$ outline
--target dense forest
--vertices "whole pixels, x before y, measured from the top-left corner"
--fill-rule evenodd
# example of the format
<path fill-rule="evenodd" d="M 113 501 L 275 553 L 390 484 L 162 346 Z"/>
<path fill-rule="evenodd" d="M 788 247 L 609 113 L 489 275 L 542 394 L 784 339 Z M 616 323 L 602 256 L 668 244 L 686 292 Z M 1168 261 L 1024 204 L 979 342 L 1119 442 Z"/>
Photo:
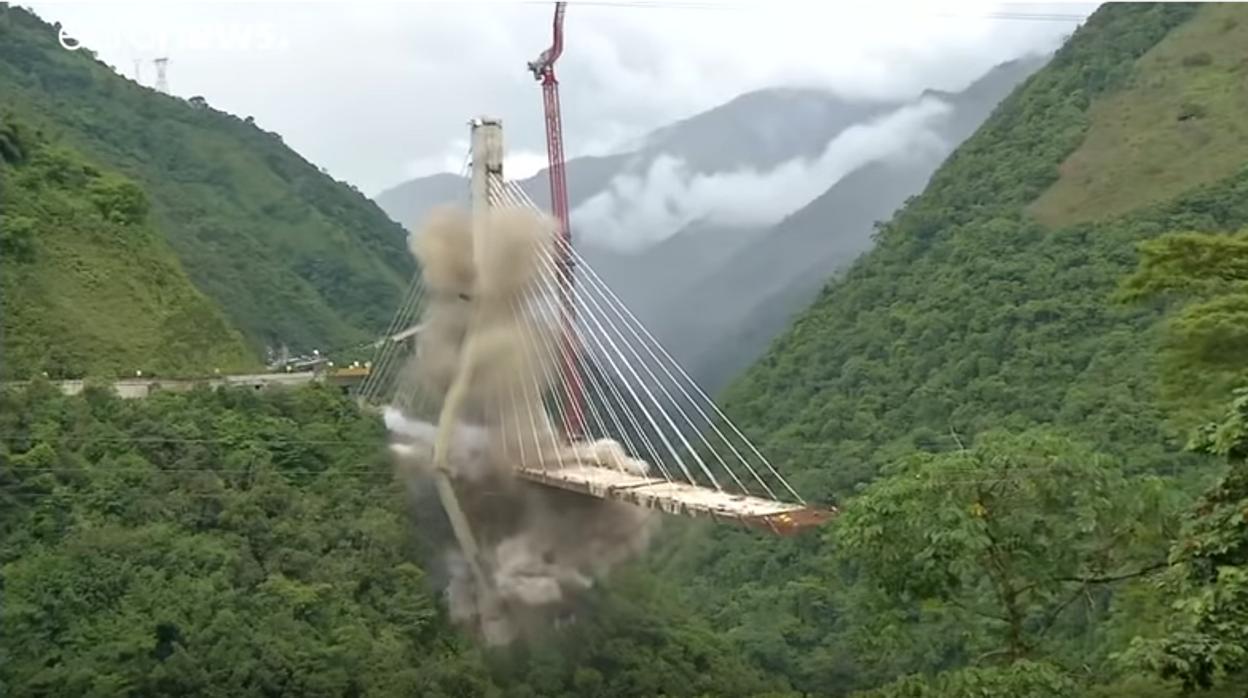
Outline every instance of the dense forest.
<path fill-rule="evenodd" d="M 1171 231 L 1231 232 L 1248 226 L 1248 140 L 1238 116 L 1247 100 L 1248 16 L 1242 4 L 1106 4 L 941 167 L 924 192 L 876 232 L 877 247 L 828 288 L 761 360 L 726 392 L 725 408 L 777 461 L 799 491 L 838 503 L 906 459 L 936 459 L 960 474 L 955 482 L 991 476 L 993 471 L 961 462 L 981 439 L 1001 430 L 1045 444 L 1037 460 L 1057 459 L 1035 428 L 1068 440 L 1132 477 L 1157 477 L 1179 508 L 1214 476 L 1206 460 L 1184 450 L 1190 427 L 1211 418 L 1228 397 L 1227 385 L 1187 381 L 1179 397 L 1156 381 L 1165 299 L 1125 303 L 1117 287 L 1138 261 L 1135 245 Z M 663 562 L 664 575 L 687 586 L 701 611 L 738 641 L 753 662 L 783 674 L 800 690 L 823 694 L 832 686 L 875 686 L 898 674 L 926 673 L 975 661 L 994 626 L 962 622 L 961 598 L 939 602 L 905 593 L 886 622 L 861 596 L 879 589 L 839 561 L 841 526 L 828 535 L 761 547 L 733 530 L 693 527 Z M 1094 172 L 1106 166 L 1103 190 L 1118 183 L 1137 206 L 1108 216 L 1053 202 L 1067 178 Z M 1044 637 L 1063 646 L 1028 656 L 1077 658 L 1100 674 L 1120 647 L 1085 630 L 1055 624 Z M 1183 175 L 1154 165 L 1167 158 L 1191 163 L 1216 142 L 1209 169 L 1198 168 L 1186 190 L 1172 184 Z M 1143 515 L 1168 536 L 1165 508 Z M 1095 616 L 1084 623 L 1106 633 L 1111 628 Z M 1230 149 L 1239 166 L 1221 168 Z"/>
<path fill-rule="evenodd" d="M 726 409 L 806 495 L 839 505 L 843 514 L 822 533 L 778 540 L 728 527 L 669 521 L 656 554 L 609 579 L 568 624 L 525 646 L 486 651 L 453 630 L 439 597 L 436 565 L 384 453 L 382 425 L 335 390 L 323 386 L 267 393 L 209 389 L 128 402 L 99 387 L 69 398 L 44 383 L 0 391 L 0 551 L 4 590 L 0 693 L 21 696 L 342 696 L 690 698 L 1172 698 L 1240 698 L 1248 692 L 1248 134 L 1239 117 L 1248 99 L 1248 9 L 1236 4 L 1106 4 L 943 165 L 924 192 L 876 232 L 877 247 L 834 283 L 726 394 Z M 92 151 L 9 133 L 0 143 L 24 143 L 7 178 L 35 183 L 21 190 L 28 219 L 44 207 L 94 230 L 99 200 L 70 198 L 56 183 L 57 171 L 107 183 L 85 191 L 152 193 L 145 179 L 87 164 Z M 135 229 L 135 243 L 161 249 L 144 223 L 108 220 Z M 5 251 L 43 248 L 6 230 Z M 11 69 L 0 40 L 0 77 Z M 193 283 L 195 262 L 178 253 Z"/>
<path fill-rule="evenodd" d="M 145 190 L 150 206 L 150 224 L 181 262 L 196 287 L 215 302 L 249 342 L 257 357 L 267 344 L 287 343 L 296 352 L 347 346 L 373 339 L 385 329 L 414 273 L 414 262 L 405 251 L 405 232 L 362 194 L 335 180 L 288 148 L 277 134 L 262 130 L 248 117 L 241 118 L 214 109 L 201 97 L 185 100 L 140 86 L 95 59 L 88 50 L 66 51 L 57 44 L 57 29 L 25 10 L 0 1 L 0 93 L 5 111 L 79 152 L 97 166 L 130 178 Z"/>
<path fill-rule="evenodd" d="M 70 696 L 422 696 L 430 698 L 578 696 L 765 695 L 769 682 L 732 652 L 727 642 L 685 611 L 676 593 L 642 570 L 635 570 L 583 610 L 587 620 L 523 655 L 487 655 L 453 632 L 425 569 L 420 535 L 406 523 L 404 495 L 392 476 L 380 422 L 334 388 L 318 387 L 261 394 L 243 389 L 160 395 L 146 400 L 123 400 L 101 388 L 70 398 L 41 382 L 26 390 L 0 392 L 0 557 L 4 578 L 4 622 L 0 634 L 0 694 L 34 698 Z"/>
<path fill-rule="evenodd" d="M 3 200 L 4 223 L 0 233 L 0 308 L 3 312 L 3 354 L 0 377 L 19 379 L 41 374 L 56 379 L 90 375 L 179 374 L 202 375 L 208 367 L 222 371 L 243 370 L 256 363 L 244 340 L 215 304 L 196 289 L 182 267 L 147 220 L 150 203 L 144 190 L 134 181 L 90 163 L 71 148 L 48 143 L 43 135 L 10 116 L 0 121 L 0 166 L 4 167 Z"/>

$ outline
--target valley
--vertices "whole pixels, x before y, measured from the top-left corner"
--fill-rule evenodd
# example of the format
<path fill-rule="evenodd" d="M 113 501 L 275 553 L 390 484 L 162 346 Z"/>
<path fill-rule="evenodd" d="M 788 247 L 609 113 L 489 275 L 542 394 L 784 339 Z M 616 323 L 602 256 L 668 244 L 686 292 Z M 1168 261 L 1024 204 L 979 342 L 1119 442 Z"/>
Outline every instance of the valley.
<path fill-rule="evenodd" d="M 1000 65 L 957 94 L 928 91 L 912 102 L 853 102 L 822 91 L 774 90 L 755 92 L 646 136 L 639 150 L 606 158 L 577 158 L 568 163 L 574 244 L 597 280 L 601 279 L 706 391 L 716 393 L 764 352 L 770 342 L 831 278 L 870 247 L 874 223 L 888 218 L 911 196 L 918 193 L 944 157 L 982 123 L 999 101 L 1047 60 L 1039 55 Z M 377 202 L 395 220 L 413 227 L 437 203 L 465 198 L 466 184 L 444 174 L 401 184 L 378 195 Z M 519 183 L 534 201 L 549 201 L 548 172 L 544 170 Z M 647 236 L 630 243 L 630 233 L 644 230 Z M 731 143 L 731 149 L 711 148 L 710 142 Z"/>
<path fill-rule="evenodd" d="M 463 182 L 448 174 L 404 184 L 371 202 L 245 119 L 136 85 L 83 52 L 61 52 L 46 21 L 19 7 L 0 3 L 0 171 L 3 186 L 0 261 L 0 555 L 5 621 L 0 629 L 0 693 L 18 696 L 425 696 L 429 698 L 971 698 L 1240 698 L 1248 688 L 1248 141 L 1241 116 L 1248 103 L 1248 9 L 1237 3 L 1105 3 L 1051 56 L 1000 65 L 958 93 L 928 92 L 913 103 L 835 101 L 817 90 L 763 90 L 648 135 L 635 152 L 568 163 L 579 251 L 806 499 L 842 513 L 822 529 L 787 538 L 667 517 L 647 556 L 616 570 L 537 640 L 502 648 L 479 646 L 455 624 L 446 605 L 445 516 L 396 477 L 382 422 L 328 382 L 274 390 L 202 385 L 131 401 L 99 384 L 143 372 L 173 378 L 259 371 L 267 347 L 336 353 L 383 336 L 418 272 L 402 230 L 431 206 L 461 196 Z M 691 180 L 819 157 L 842 133 L 879 124 L 920 102 L 934 106 L 903 152 L 871 151 L 775 220 L 725 217 L 695 200 L 653 229 L 650 247 L 612 247 L 582 207 L 679 160 Z M 517 184 L 537 202 L 549 198 L 542 172 Z M 51 381 L 91 378 L 72 396 Z"/>

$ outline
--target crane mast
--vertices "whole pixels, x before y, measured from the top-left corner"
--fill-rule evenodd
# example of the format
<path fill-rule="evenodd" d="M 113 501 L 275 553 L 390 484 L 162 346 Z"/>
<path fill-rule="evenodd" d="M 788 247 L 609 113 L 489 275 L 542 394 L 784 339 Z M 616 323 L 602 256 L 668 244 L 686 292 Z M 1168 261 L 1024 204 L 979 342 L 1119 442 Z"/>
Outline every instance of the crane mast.
<path fill-rule="evenodd" d="M 558 82 L 554 67 L 563 50 L 563 23 L 567 2 L 555 2 L 552 44 L 535 61 L 528 63 L 528 68 L 542 85 L 548 154 L 548 167 L 551 196 L 551 209 L 559 227 L 558 238 L 560 242 L 557 263 L 559 298 L 562 328 L 561 347 L 563 385 L 561 399 L 566 422 L 564 428 L 569 439 L 577 439 L 582 435 L 584 420 L 582 400 L 583 392 L 577 357 L 575 318 L 576 312 L 572 286 L 574 280 L 565 161 L 564 155 Z"/>

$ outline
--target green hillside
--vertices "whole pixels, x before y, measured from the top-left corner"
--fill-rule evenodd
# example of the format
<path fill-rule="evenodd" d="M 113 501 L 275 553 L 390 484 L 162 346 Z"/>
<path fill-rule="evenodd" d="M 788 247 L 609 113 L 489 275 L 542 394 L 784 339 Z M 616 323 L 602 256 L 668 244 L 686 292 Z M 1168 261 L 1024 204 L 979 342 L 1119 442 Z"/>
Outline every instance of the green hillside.
<path fill-rule="evenodd" d="M 94 59 L 87 50 L 66 51 L 57 44 L 55 28 L 20 8 L 0 2 L 0 91 L 6 109 L 79 151 L 93 162 L 131 178 L 149 195 L 152 224 L 178 258 L 197 287 L 218 304 L 255 350 L 268 343 L 287 342 L 294 350 L 343 346 L 371 338 L 386 327 L 415 268 L 405 249 L 405 233 L 362 194 L 322 173 L 282 143 L 281 138 L 245 120 L 213 109 L 201 99 L 184 100 L 141 87 Z"/>
<path fill-rule="evenodd" d="M 1238 109 L 1248 68 L 1245 4 L 1113 3 L 1104 6 L 943 165 L 924 191 L 877 232 L 877 246 L 831 286 L 727 393 L 726 409 L 808 498 L 840 504 L 843 514 L 823 532 L 781 540 L 727 526 L 666 522 L 659 549 L 647 563 L 625 567 L 591 593 L 571 624 L 510 649 L 477 648 L 448 619 L 428 529 L 410 523 L 405 489 L 393 477 L 378 419 L 326 384 L 282 391 L 207 390 L 126 401 L 95 388 L 70 398 L 40 380 L 23 389 L 0 386 L 0 562 L 5 604 L 0 633 L 0 695 L 393 698 L 1244 698 L 1248 690 L 1248 156 Z M 347 307 L 373 292 L 396 294 L 405 270 L 383 266 L 392 243 L 372 212 L 249 124 L 137 88 L 85 58 L 52 50 L 31 16 L 11 9 L 0 24 L 0 90 L 15 94 L 20 118 L 0 134 L 6 190 L 3 272 L 15 271 L 18 358 L 28 367 L 50 366 L 37 348 L 75 370 L 93 357 L 45 341 L 66 331 L 39 324 L 64 316 L 132 363 L 159 345 L 183 347 L 151 360 L 224 361 L 240 352 L 238 340 L 209 355 L 204 336 L 230 327 L 180 279 L 162 237 L 195 283 L 256 343 L 269 335 L 264 282 L 290 293 L 287 320 L 325 321 L 315 332 L 363 335 Z M 343 244 L 342 275 L 300 277 L 297 263 Z M 121 304 L 144 304 L 170 323 L 127 331 L 117 325 Z M 369 271 L 376 286 L 344 299 L 306 290 Z"/>
<path fill-rule="evenodd" d="M 248 369 L 257 363 L 238 332 L 208 298 L 198 291 L 148 220 L 150 203 L 142 189 L 129 179 L 88 162 L 72 149 L 46 142 L 38 133 L 9 118 L 0 123 L 0 172 L 3 195 L 3 224 L 0 228 L 0 318 L 3 334 L 3 356 L 0 373 L 5 379 L 25 379 L 44 373 L 53 378 L 132 375 L 137 371 L 167 375 L 200 375 L 214 368 L 224 371 Z"/>
<path fill-rule="evenodd" d="M 627 574 L 582 610 L 585 617 L 552 643 L 511 653 L 486 653 L 454 630 L 443 605 L 435 569 L 424 570 L 416 553 L 430 542 L 415 537 L 405 516 L 405 489 L 393 478 L 380 422 L 330 386 L 258 393 L 245 389 L 160 394 L 146 400 L 125 400 L 94 389 L 79 397 L 65 397 L 44 383 L 24 392 L 0 388 L 0 570 L 4 577 L 4 623 L 0 625 L 0 695 L 34 698 L 133 696 L 200 698 L 256 698 L 281 695 L 314 698 L 633 698 L 665 696 L 764 697 L 768 683 L 727 647 L 729 643 L 683 608 L 669 589 L 643 575 Z"/>
<path fill-rule="evenodd" d="M 1163 300 L 1128 305 L 1113 298 L 1117 285 L 1137 264 L 1136 244 L 1170 231 L 1227 232 L 1248 226 L 1248 147 L 1242 116 L 1248 80 L 1248 6 L 1171 4 L 1104 4 L 1043 70 L 1022 85 L 940 169 L 924 192 L 877 232 L 877 247 L 823 293 L 761 360 L 726 392 L 726 410 L 789 474 L 800 492 L 825 501 L 847 501 L 859 484 L 915 453 L 958 454 L 992 431 L 1043 428 L 1078 439 L 1086 457 L 1114 463 L 1128 474 L 1182 475 L 1166 487 L 1177 494 L 1212 474 L 1207 459 L 1180 451 L 1194 416 L 1161 399 L 1154 368 Z M 974 647 L 992 632 L 954 619 L 951 605 L 893 606 L 891 630 L 872 625 L 865 600 L 874 593 L 834 570 L 857 567 L 841 559 L 838 525 L 822 540 L 810 538 L 767 545 L 732 531 L 695 528 L 666 554 L 665 569 L 686 583 L 714 624 L 738 640 L 754 661 L 789 676 L 801 689 L 836 695 L 912 671 L 932 672 L 974 661 Z M 1068 627 L 1067 643 L 1048 652 L 1106 673 L 1113 644 Z M 954 461 L 945 464 L 966 474 L 928 503 L 958 502 L 955 483 L 975 484 L 989 466 Z M 1200 396 L 1203 409 L 1227 398 L 1223 382 Z M 1058 457 L 1050 446 L 1036 446 L 1036 468 Z M 1164 527 L 1168 516 L 1156 511 L 1145 518 Z"/>

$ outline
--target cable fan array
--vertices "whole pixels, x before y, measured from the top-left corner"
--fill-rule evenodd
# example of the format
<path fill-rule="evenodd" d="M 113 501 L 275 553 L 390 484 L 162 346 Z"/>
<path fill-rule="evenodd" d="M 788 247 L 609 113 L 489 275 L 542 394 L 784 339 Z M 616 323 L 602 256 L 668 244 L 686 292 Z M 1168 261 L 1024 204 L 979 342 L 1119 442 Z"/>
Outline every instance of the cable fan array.
<path fill-rule="evenodd" d="M 509 346 L 491 348 L 507 376 L 486 374 L 473 378 L 495 386 L 465 412 L 466 422 L 491 425 L 519 477 L 599 498 L 618 499 L 680 515 L 709 515 L 785 533 L 824 523 L 835 511 L 808 506 L 776 469 L 663 348 L 578 253 L 549 230 L 541 237 L 551 242 L 538 252 L 531 286 L 495 313 L 508 315 L 513 331 Z M 423 329 L 438 320 L 439 295 L 422 276 L 409 289 L 361 394 L 369 401 L 386 404 L 410 416 L 434 422 L 446 388 L 406 377 L 406 367 L 448 360 L 420 342 Z M 538 225 L 551 222 L 517 184 L 491 174 L 488 188 L 491 213 L 526 212 Z M 561 284 L 560 274 L 564 256 L 573 263 L 576 284 Z"/>

